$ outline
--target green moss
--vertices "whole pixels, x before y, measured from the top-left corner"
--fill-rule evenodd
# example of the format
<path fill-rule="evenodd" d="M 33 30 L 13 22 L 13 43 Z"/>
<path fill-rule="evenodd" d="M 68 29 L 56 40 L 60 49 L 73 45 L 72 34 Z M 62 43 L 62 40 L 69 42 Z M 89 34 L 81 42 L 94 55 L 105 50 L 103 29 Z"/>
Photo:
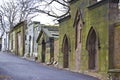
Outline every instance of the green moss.
<path fill-rule="evenodd" d="M 89 32 L 92 26 L 94 28 L 97 36 L 97 40 L 98 38 L 100 42 L 100 48 L 98 50 L 98 72 L 106 72 L 108 69 L 108 28 L 109 24 L 108 17 L 108 4 L 103 4 L 105 5 L 98 6 L 93 9 L 89 9 L 88 6 L 88 2 L 90 1 L 86 0 L 80 0 L 75 3 L 71 4 L 71 11 L 70 15 L 71 13 L 71 18 L 65 21 L 60 23 L 60 34 L 59 43 L 60 47 L 59 51 L 60 49 L 59 58 L 59 66 L 63 67 L 63 59 L 62 46 L 64 35 L 66 34 L 69 39 L 69 40 L 71 47 L 71 52 L 69 54 L 69 65 L 70 63 L 69 67 L 71 70 L 75 70 L 75 28 L 73 27 L 75 15 L 77 11 L 78 7 L 80 8 L 83 14 L 82 16 L 85 23 L 83 28 L 82 31 L 82 48 L 81 57 L 80 55 L 81 59 L 80 65 L 81 63 L 80 69 L 81 71 L 85 71 L 88 70 L 88 51 L 86 49 L 86 43 Z"/>
<path fill-rule="evenodd" d="M 76 2 L 78 3 L 73 3 L 71 6 L 71 18 L 68 20 L 61 23 L 60 24 L 60 32 L 59 43 L 60 47 L 59 51 L 60 49 L 59 53 L 60 51 L 59 56 L 59 66 L 63 67 L 63 58 L 62 47 L 63 39 L 65 35 L 66 34 L 69 40 L 70 49 L 69 56 L 69 68 L 72 70 L 76 69 L 75 68 L 75 28 L 73 26 L 75 16 L 77 9 L 76 7 L 80 6 L 79 5 L 79 1 Z"/>
<path fill-rule="evenodd" d="M 13 43 L 9 45 L 12 46 L 13 44 L 13 49 L 10 49 L 12 53 L 13 51 L 16 55 L 23 56 L 24 54 L 24 44 L 25 46 L 24 41 L 24 29 L 25 25 L 24 22 L 22 22 L 17 25 L 15 27 L 10 33 L 10 44 L 13 40 Z M 18 42 L 17 40 L 18 36 L 17 34 L 20 33 L 20 42 L 21 40 L 20 44 L 21 42 L 20 46 L 19 51 L 20 49 L 19 53 L 17 50 L 18 44 L 17 46 Z"/>
<path fill-rule="evenodd" d="M 88 53 L 86 49 L 86 45 L 87 37 L 89 33 L 90 28 L 93 27 L 95 29 L 98 40 L 99 38 L 100 44 L 100 50 L 98 50 L 98 69 L 99 71 L 103 71 L 105 72 L 107 70 L 108 66 L 108 15 L 105 14 L 108 14 L 108 4 L 107 4 L 105 5 L 104 5 L 97 7 L 93 9 L 86 9 L 86 18 L 85 16 L 86 20 L 85 18 L 86 22 L 85 20 L 86 23 L 84 29 L 83 27 L 83 31 L 82 34 L 83 32 L 82 38 L 83 36 L 82 41 L 82 55 L 84 55 L 81 60 L 82 60 L 83 63 L 84 61 L 84 65 L 81 66 L 82 69 L 85 70 L 83 69 L 87 70 L 88 68 L 89 67 L 85 67 L 83 66 L 88 66 Z"/>

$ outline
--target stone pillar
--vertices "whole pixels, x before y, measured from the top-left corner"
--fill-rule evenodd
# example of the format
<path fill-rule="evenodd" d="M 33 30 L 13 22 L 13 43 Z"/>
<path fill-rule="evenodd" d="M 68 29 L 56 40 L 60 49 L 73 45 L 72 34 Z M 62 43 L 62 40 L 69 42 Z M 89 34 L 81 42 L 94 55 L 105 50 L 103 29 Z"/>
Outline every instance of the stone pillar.
<path fill-rule="evenodd" d="M 114 50 L 114 25 L 113 24 L 117 22 L 119 20 L 118 17 L 119 12 L 118 5 L 118 0 L 109 0 L 109 13 L 108 11 L 109 15 L 108 18 L 109 16 L 109 69 L 115 68 L 114 67 L 115 63 L 114 65 L 114 55 L 115 57 L 114 53 L 115 55 Z"/>

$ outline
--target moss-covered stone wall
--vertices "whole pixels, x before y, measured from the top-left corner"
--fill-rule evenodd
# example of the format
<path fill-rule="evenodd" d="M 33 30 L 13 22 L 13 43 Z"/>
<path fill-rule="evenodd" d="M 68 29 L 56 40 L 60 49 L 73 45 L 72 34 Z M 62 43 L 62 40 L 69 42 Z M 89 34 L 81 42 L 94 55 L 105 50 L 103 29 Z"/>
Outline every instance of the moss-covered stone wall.
<path fill-rule="evenodd" d="M 84 25 L 82 29 L 82 50 L 80 58 L 80 71 L 85 72 L 85 71 L 89 72 L 88 65 L 88 52 L 86 48 L 87 40 L 89 33 L 90 29 L 93 28 L 95 30 L 97 38 L 98 43 L 97 58 L 96 65 L 97 63 L 97 68 L 96 68 L 94 73 L 102 73 L 107 75 L 108 65 L 108 57 L 109 49 L 108 45 L 109 31 L 109 3 L 106 1 L 101 1 L 93 5 L 89 5 L 89 1 L 87 0 L 80 0 L 75 2 L 70 5 L 71 10 L 70 13 L 71 16 L 70 19 L 67 19 L 60 23 L 60 34 L 59 43 L 60 47 L 59 51 L 59 67 L 62 67 L 63 69 L 63 56 L 62 47 L 64 35 L 66 34 L 69 39 L 70 50 L 69 55 L 69 69 L 71 70 L 75 70 L 75 28 L 73 27 L 76 11 L 77 13 L 77 9 L 80 9 L 81 11 L 84 23 Z"/>
<path fill-rule="evenodd" d="M 59 40 L 59 47 L 60 45 L 59 50 L 59 60 L 58 64 L 59 62 L 59 67 L 63 68 L 63 55 L 62 48 L 64 36 L 66 35 L 68 39 L 69 49 L 70 47 L 69 54 L 69 68 L 70 70 L 74 70 L 75 68 L 75 30 L 73 26 L 74 21 L 76 13 L 78 8 L 76 7 L 79 7 L 80 1 L 76 1 L 76 3 L 72 3 L 70 7 L 71 9 L 70 14 L 70 16 L 71 14 L 70 19 L 66 20 L 65 21 L 60 23 L 60 30 L 59 35 L 60 33 Z"/>
<path fill-rule="evenodd" d="M 10 47 L 13 46 L 13 49 L 9 49 L 12 51 L 10 52 L 14 52 L 16 55 L 23 56 L 24 54 L 24 44 L 25 46 L 24 41 L 25 41 L 24 38 L 25 37 L 24 32 L 25 25 L 24 22 L 22 22 L 20 23 L 14 27 L 14 28 L 10 33 Z M 20 41 L 21 45 L 20 43 L 19 54 L 18 52 L 18 48 L 17 50 L 18 44 L 18 40 L 17 42 L 18 35 L 16 34 L 20 33 L 20 38 L 21 40 Z M 12 43 L 13 40 L 13 45 Z"/>
<path fill-rule="evenodd" d="M 45 54 L 45 63 L 48 64 L 50 63 L 50 42 L 46 41 L 51 38 L 47 36 L 45 36 L 47 35 L 43 32 L 41 36 L 38 40 L 38 50 L 37 48 L 38 52 L 38 61 L 40 61 L 41 63 L 42 59 L 42 41 L 44 38 L 45 42 L 45 47 L 46 45 Z M 54 44 L 53 42 L 54 48 L 54 61 L 58 61 L 59 47 L 59 40 L 54 38 Z"/>
<path fill-rule="evenodd" d="M 86 44 L 88 35 L 91 28 L 92 26 L 96 32 L 97 36 L 97 39 L 99 39 L 99 44 L 100 42 L 99 47 L 97 55 L 98 53 L 98 71 L 107 71 L 108 67 L 108 28 L 109 24 L 108 17 L 108 3 L 92 8 L 88 8 L 88 10 L 87 10 L 89 14 L 88 13 L 88 17 L 86 21 L 85 19 L 85 25 L 83 29 L 83 30 L 82 34 L 83 32 L 82 38 L 83 36 L 82 41 L 82 64 L 84 64 L 80 67 L 84 70 L 84 69 L 87 70 L 88 68 L 88 51 L 86 49 Z M 86 68 L 85 66 L 86 64 Z"/>

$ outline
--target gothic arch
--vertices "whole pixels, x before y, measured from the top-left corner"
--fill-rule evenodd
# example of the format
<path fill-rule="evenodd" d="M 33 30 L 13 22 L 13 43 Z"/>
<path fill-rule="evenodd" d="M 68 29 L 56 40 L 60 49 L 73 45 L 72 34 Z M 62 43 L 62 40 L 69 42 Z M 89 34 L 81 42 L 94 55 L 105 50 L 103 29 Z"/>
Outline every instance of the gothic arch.
<path fill-rule="evenodd" d="M 98 49 L 98 45 L 99 41 L 98 43 L 99 40 L 98 40 L 96 32 L 94 28 L 92 26 L 90 30 L 91 31 L 89 31 L 86 44 L 86 48 L 88 52 L 88 67 L 90 70 L 94 70 L 98 67 L 97 66 L 98 61 L 97 63 L 98 59 L 97 61 L 98 57 L 97 59 Z"/>
<path fill-rule="evenodd" d="M 43 62 L 44 64 L 45 60 L 45 56 L 46 48 L 46 44 L 44 39 L 42 39 L 42 49 L 41 58 L 41 62 Z"/>
<path fill-rule="evenodd" d="M 73 25 L 75 28 L 75 50 L 80 42 L 81 44 L 82 36 L 82 29 L 84 25 L 84 23 L 81 11 L 79 8 L 76 13 L 75 20 L 74 21 L 74 25 Z"/>
<path fill-rule="evenodd" d="M 63 55 L 63 66 L 64 68 L 68 68 L 69 66 L 69 57 L 70 47 L 69 40 L 66 34 L 65 35 L 63 39 L 62 49 Z"/>

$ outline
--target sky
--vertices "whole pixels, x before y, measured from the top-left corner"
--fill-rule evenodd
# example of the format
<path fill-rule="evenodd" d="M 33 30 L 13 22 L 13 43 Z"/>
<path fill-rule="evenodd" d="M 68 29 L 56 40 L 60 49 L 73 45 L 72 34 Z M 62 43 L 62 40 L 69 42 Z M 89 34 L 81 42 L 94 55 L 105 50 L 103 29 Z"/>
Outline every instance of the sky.
<path fill-rule="evenodd" d="M 32 21 L 38 21 L 42 24 L 50 25 L 54 25 L 59 22 L 55 21 L 55 18 L 51 17 L 46 14 L 39 13 L 39 16 L 33 18 Z M 62 6 L 57 3 L 55 1 L 52 6 L 51 6 L 54 11 L 55 9 L 55 13 L 56 11 L 58 15 L 61 14 L 62 14 L 59 9 L 64 9 L 61 7 Z M 9 2 L 11 0 L 0 0 L 0 4 L 1 6 L 4 2 L 8 1 Z M 0 29 L 0 36 L 2 32 Z"/>
<path fill-rule="evenodd" d="M 33 18 L 32 21 L 38 21 L 42 24 L 50 25 L 54 25 L 55 23 L 53 20 L 56 19 L 45 14 L 39 13 L 39 15 L 38 16 Z M 4 1 L 10 1 L 8 0 L 0 0 L 0 5 L 2 5 Z M 0 37 L 2 33 L 1 29 L 0 28 Z M 57 23 L 59 22 L 55 22 Z"/>
<path fill-rule="evenodd" d="M 54 25 L 55 23 L 59 23 L 58 22 L 54 20 L 56 19 L 45 14 L 43 14 L 39 13 L 41 14 L 33 19 L 33 20 L 37 20 L 41 22 L 42 24 L 46 24 L 51 25 L 49 24 Z M 52 5 L 47 8 L 44 9 L 47 9 L 52 8 L 53 11 L 58 15 L 64 14 L 64 12 L 66 12 L 63 7 L 63 6 L 56 2 L 52 2 Z M 44 1 L 43 4 L 45 4 Z M 61 0 L 61 1 L 62 1 L 63 0 Z M 48 2 L 49 2 L 49 1 L 48 0 Z M 42 8 L 42 7 L 41 6 L 41 8 Z"/>
<path fill-rule="evenodd" d="M 39 16 L 33 18 L 32 21 L 40 21 L 41 24 L 54 25 L 55 24 L 54 19 L 56 19 L 45 14 L 39 14 Z M 56 21 L 56 23 L 57 23 L 57 22 Z"/>
<path fill-rule="evenodd" d="M 42 24 L 53 25 L 56 23 L 58 23 L 58 22 L 53 20 L 56 19 L 45 14 L 39 13 L 39 15 L 38 16 L 33 18 L 32 21 L 38 21 Z M 7 2 L 5 1 L 9 1 L 9 0 L 1 0 L 0 3 L 0 5 L 3 4 L 4 1 Z M 55 4 L 52 5 L 57 5 L 57 6 L 59 5 L 55 3 Z M 58 11 L 57 10 L 57 12 L 58 12 Z"/>
<path fill-rule="evenodd" d="M 39 13 L 39 16 L 38 16 L 33 19 L 34 21 L 38 20 L 39 21 L 43 24 L 46 24 L 51 25 L 49 24 L 54 25 L 55 23 L 59 23 L 56 21 L 55 22 L 55 18 L 51 17 L 46 14 Z M 56 2 L 53 2 L 51 6 L 49 6 L 53 9 L 51 10 L 55 10 L 54 11 L 57 15 L 62 14 L 63 14 L 63 11 L 59 11 L 61 10 L 62 10 L 63 5 L 62 7 L 59 3 Z M 59 9 L 60 9 L 60 10 L 59 10 Z"/>

